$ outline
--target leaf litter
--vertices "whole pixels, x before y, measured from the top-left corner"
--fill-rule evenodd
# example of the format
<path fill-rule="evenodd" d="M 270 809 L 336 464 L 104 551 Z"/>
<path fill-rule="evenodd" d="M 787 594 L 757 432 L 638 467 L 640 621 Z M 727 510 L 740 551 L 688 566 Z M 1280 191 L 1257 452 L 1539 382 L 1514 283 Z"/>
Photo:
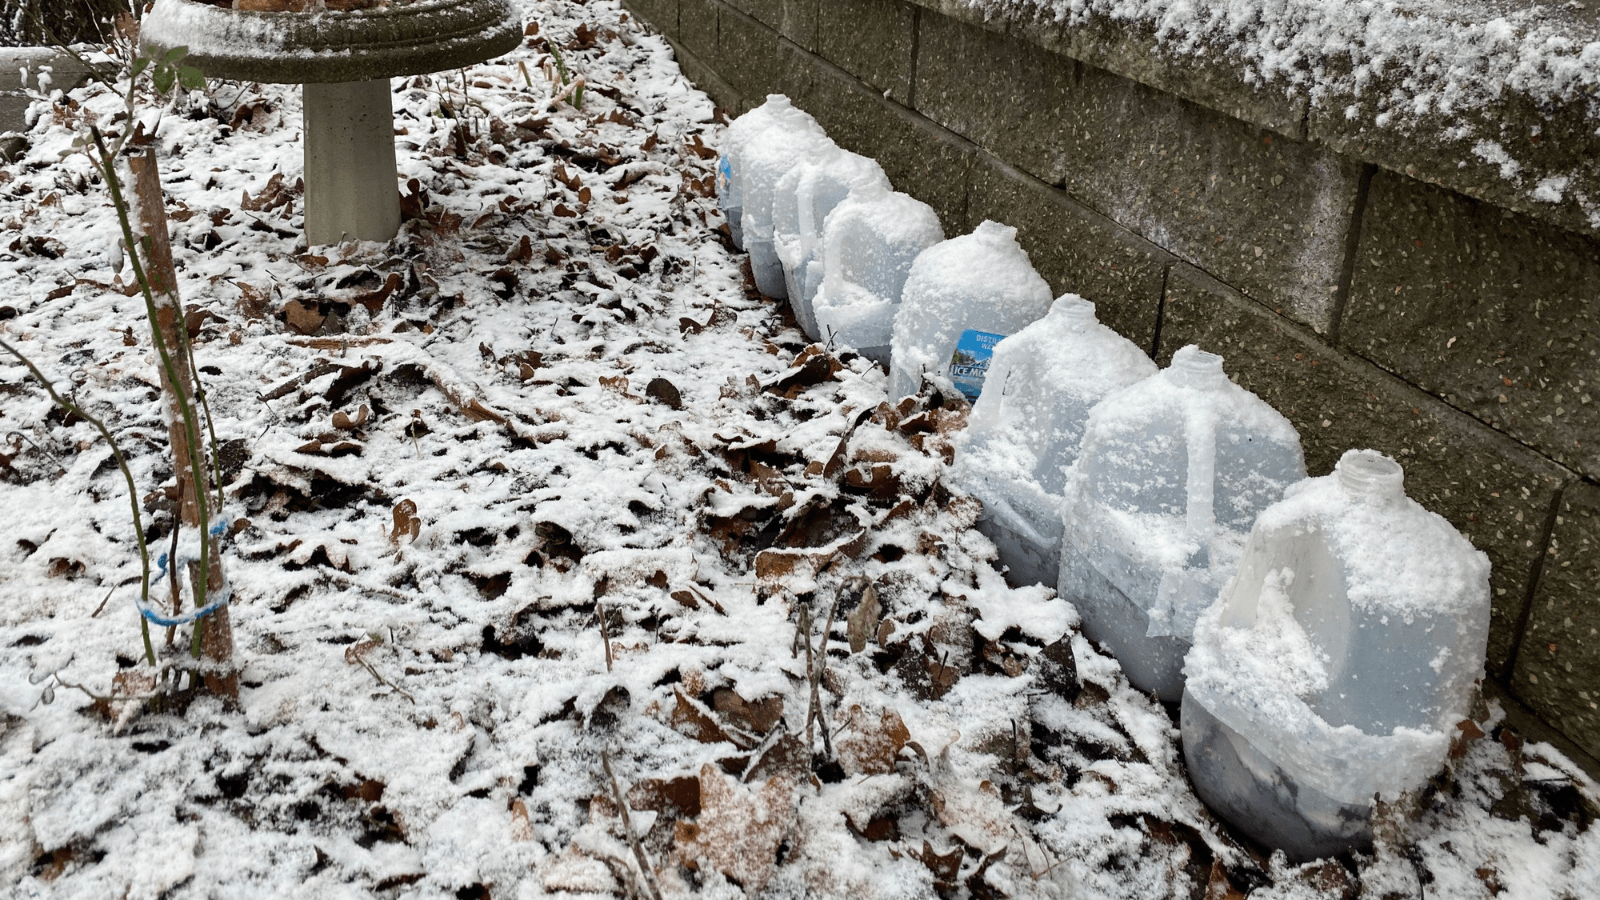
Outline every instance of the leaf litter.
<path fill-rule="evenodd" d="M 393 243 L 304 247 L 294 90 L 229 84 L 166 112 L 160 141 L 182 291 L 224 452 L 242 708 L 199 699 L 181 714 L 148 709 L 131 594 L 137 566 L 117 477 L 87 424 L 61 418 L 15 365 L 0 368 L 0 496 L 9 514 L 0 554 L 0 877 L 31 897 L 264 896 L 305 889 L 383 896 L 1022 897 L 1153 897 L 1582 896 L 1597 877 L 1596 785 L 1547 745 L 1522 745 L 1487 708 L 1463 730 L 1450 771 L 1420 796 L 1385 810 L 1374 851 L 1296 867 L 1235 839 L 1188 790 L 1173 720 L 1078 632 L 1075 611 L 1045 587 L 1008 588 L 975 524 L 981 507 L 944 482 L 966 407 L 935 392 L 889 404 L 884 374 L 856 355 L 805 344 L 787 313 L 755 292 L 746 265 L 728 251 L 711 184 L 723 118 L 680 74 L 666 44 L 609 1 L 534 3 L 525 47 L 490 65 L 394 83 L 406 224 Z M 152 539 L 173 529 L 157 382 L 110 235 L 110 211 L 84 157 L 67 151 L 79 122 L 113 115 L 117 98 L 91 87 L 41 107 L 27 156 L 0 170 L 0 217 L 16 237 L 0 260 L 8 300 L 1 330 L 113 425 L 141 484 Z M 550 103 L 548 40 L 586 80 L 584 108 Z"/>

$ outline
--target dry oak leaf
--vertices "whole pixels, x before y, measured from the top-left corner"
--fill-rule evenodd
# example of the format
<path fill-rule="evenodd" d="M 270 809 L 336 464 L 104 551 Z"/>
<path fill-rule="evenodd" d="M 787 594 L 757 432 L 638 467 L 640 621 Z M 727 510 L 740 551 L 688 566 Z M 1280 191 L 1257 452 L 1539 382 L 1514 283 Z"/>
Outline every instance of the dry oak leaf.
<path fill-rule="evenodd" d="M 408 536 L 410 541 L 414 541 L 420 533 L 421 522 L 417 515 L 417 506 L 413 500 L 405 499 L 396 504 L 393 510 L 393 519 L 394 527 L 389 533 L 389 539 L 394 546 L 399 547 L 403 536 Z"/>
<path fill-rule="evenodd" d="M 343 430 L 352 430 L 366 425 L 370 418 L 371 412 L 368 405 L 364 404 L 359 407 L 356 417 L 352 417 L 342 411 L 335 413 L 332 418 L 332 427 Z"/>
<path fill-rule="evenodd" d="M 756 737 L 725 726 L 715 715 L 696 699 L 688 696 L 680 689 L 675 686 L 674 691 L 676 702 L 670 715 L 670 724 L 677 731 L 702 743 L 714 743 L 727 742 L 747 751 L 759 741 Z"/>
<path fill-rule="evenodd" d="M 891 709 L 867 711 L 861 705 L 851 705 L 848 710 L 838 708 L 833 715 L 837 726 L 845 730 L 834 742 L 837 759 L 848 776 L 893 773 L 895 763 L 901 750 L 910 738 L 909 731 L 898 713 Z"/>
<path fill-rule="evenodd" d="M 701 813 L 696 822 L 678 822 L 674 840 L 677 852 L 689 868 L 709 868 L 720 872 L 750 892 L 762 890 L 776 869 L 778 849 L 795 825 L 797 813 L 794 781 L 776 776 L 757 786 L 745 786 L 712 764 L 705 764 L 699 773 Z"/>
<path fill-rule="evenodd" d="M 852 653 L 861 653 L 865 648 L 868 640 L 877 633 L 882 613 L 882 608 L 875 586 L 869 585 L 863 592 L 860 602 L 847 618 L 847 634 Z"/>
<path fill-rule="evenodd" d="M 950 780 L 929 794 L 930 804 L 937 820 L 964 844 L 987 856 L 1000 852 L 1009 845 L 1012 818 L 1001 797 L 999 791 L 992 782 L 985 780 L 973 784 Z"/>
<path fill-rule="evenodd" d="M 784 706 L 782 696 L 776 695 L 748 701 L 732 689 L 718 687 L 713 693 L 712 704 L 717 714 L 737 727 L 759 734 L 766 734 L 781 720 Z"/>
<path fill-rule="evenodd" d="M 534 834 L 529 813 L 523 800 L 513 800 L 511 812 L 512 820 L 510 832 L 512 842 L 525 842 L 534 840 Z"/>

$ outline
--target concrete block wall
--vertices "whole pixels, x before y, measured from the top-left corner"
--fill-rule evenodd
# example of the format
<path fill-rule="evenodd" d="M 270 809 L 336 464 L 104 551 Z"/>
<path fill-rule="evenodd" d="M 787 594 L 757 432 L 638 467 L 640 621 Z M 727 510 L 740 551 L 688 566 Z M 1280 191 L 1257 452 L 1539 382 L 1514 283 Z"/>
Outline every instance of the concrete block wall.
<path fill-rule="evenodd" d="M 27 140 L 21 133 L 27 129 L 26 114 L 32 100 L 22 81 L 21 73 L 24 68 L 30 72 L 28 87 L 38 89 L 37 72 L 46 69 L 50 72 L 50 89 L 69 90 L 86 82 L 90 74 L 84 65 L 69 55 L 51 48 L 39 47 L 0 48 L 0 158 L 9 160 L 26 150 Z"/>
<path fill-rule="evenodd" d="M 989 218 L 1013 225 L 1036 267 L 1058 293 L 1073 291 L 1095 302 L 1101 319 L 1165 363 L 1188 342 L 1222 354 L 1231 377 L 1271 402 L 1300 429 L 1311 474 L 1325 474 L 1345 449 L 1371 446 L 1403 462 L 1408 494 L 1455 525 L 1493 560 L 1489 687 L 1523 733 L 1552 743 L 1600 774 L 1600 241 L 1590 218 L 1570 203 L 1540 205 L 1443 143 L 1399 139 L 1373 124 L 1382 113 L 1351 102 L 1358 116 L 1332 116 L 1308 97 L 1269 88 L 1223 59 L 1195 60 L 1160 51 L 1153 29 L 1107 20 L 1065 25 L 1049 19 L 981 12 L 957 0 L 627 0 L 628 8 L 671 40 L 684 72 L 734 117 L 779 91 L 817 118 L 839 145 L 878 159 L 896 187 L 931 204 L 952 237 Z M 1476 117 L 1524 116 L 1509 125 L 1552 135 L 1529 162 L 1595 157 L 1600 141 L 1549 110 L 1512 99 Z"/>

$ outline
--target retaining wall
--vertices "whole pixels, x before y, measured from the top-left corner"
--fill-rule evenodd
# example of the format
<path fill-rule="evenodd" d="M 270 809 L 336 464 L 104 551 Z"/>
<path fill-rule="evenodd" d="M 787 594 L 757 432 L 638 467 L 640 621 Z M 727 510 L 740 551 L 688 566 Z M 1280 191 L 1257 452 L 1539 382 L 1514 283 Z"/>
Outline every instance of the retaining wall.
<path fill-rule="evenodd" d="M 932 204 L 952 237 L 989 218 L 1015 226 L 1036 267 L 1057 292 L 1074 291 L 1095 302 L 1100 318 L 1165 363 L 1188 342 L 1225 355 L 1229 375 L 1286 414 L 1301 432 L 1311 474 L 1325 474 L 1346 448 L 1374 447 L 1403 462 L 1409 495 L 1448 518 L 1493 560 L 1489 687 L 1524 733 L 1553 743 L 1600 774 L 1600 349 L 1600 94 L 1577 53 L 1600 46 L 1599 16 L 1567 7 L 1525 20 L 1466 9 L 1457 19 L 1342 20 L 1353 4 L 1301 3 L 1297 20 L 1276 31 L 1269 12 L 1226 21 L 1245 4 L 1217 5 L 1216 22 L 1175 30 L 1153 5 L 1088 1 L 1060 17 L 1023 6 L 931 0 L 624 0 L 632 11 L 671 40 L 684 72 L 734 117 L 779 91 L 812 114 L 841 146 L 878 159 L 896 187 Z M 1576 46 L 1565 69 L 1526 51 L 1551 44 L 1551 34 Z M 1360 34 L 1384 34 L 1384 46 L 1363 47 Z"/>

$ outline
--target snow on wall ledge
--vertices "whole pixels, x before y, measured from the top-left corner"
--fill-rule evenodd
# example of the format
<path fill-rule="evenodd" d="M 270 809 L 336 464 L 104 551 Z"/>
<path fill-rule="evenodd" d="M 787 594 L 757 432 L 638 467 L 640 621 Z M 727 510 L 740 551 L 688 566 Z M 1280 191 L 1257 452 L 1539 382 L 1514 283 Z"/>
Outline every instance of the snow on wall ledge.
<path fill-rule="evenodd" d="M 1600 5 L 1575 2 L 1383 2 L 1335 0 L 909 0 L 950 17 L 1008 33 L 1251 122 L 1585 233 L 1600 233 L 1600 19 Z"/>

